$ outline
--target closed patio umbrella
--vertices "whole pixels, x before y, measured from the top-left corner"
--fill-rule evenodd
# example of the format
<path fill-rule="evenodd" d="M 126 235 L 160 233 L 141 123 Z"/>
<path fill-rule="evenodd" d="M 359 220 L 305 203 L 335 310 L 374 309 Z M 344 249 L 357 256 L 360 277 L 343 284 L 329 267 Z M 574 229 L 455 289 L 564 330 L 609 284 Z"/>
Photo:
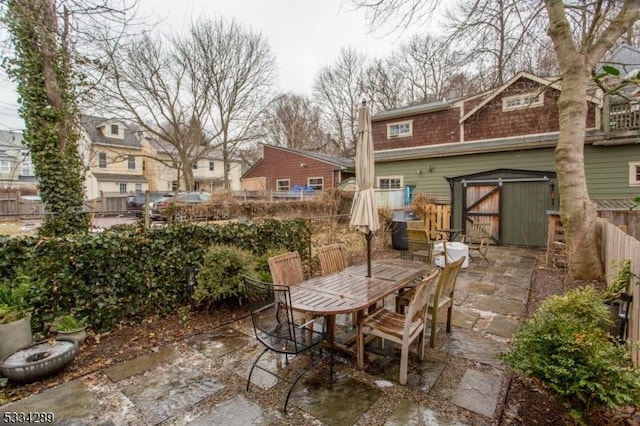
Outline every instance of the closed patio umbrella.
<path fill-rule="evenodd" d="M 358 112 L 358 127 L 356 153 L 355 161 L 356 179 L 356 190 L 351 210 L 350 226 L 356 228 L 366 236 L 367 250 L 367 276 L 371 276 L 371 241 L 373 234 L 379 227 L 379 222 L 374 188 L 374 181 L 375 177 L 373 147 L 371 128 L 371 111 L 364 100 Z"/>

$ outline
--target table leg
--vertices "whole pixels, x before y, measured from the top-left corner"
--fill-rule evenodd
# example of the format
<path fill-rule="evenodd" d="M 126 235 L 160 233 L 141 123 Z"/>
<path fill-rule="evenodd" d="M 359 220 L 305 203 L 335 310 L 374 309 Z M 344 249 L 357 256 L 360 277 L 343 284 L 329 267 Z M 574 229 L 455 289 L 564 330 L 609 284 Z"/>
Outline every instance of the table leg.
<path fill-rule="evenodd" d="M 335 330 L 336 316 L 334 315 L 328 315 L 325 317 L 326 325 L 327 329 L 326 340 L 329 345 L 334 345 L 335 335 Z"/>
<path fill-rule="evenodd" d="M 356 345 L 357 361 L 357 365 L 359 369 L 364 369 L 364 336 L 361 332 L 362 327 L 364 318 L 364 310 L 358 310 L 356 316 Z"/>

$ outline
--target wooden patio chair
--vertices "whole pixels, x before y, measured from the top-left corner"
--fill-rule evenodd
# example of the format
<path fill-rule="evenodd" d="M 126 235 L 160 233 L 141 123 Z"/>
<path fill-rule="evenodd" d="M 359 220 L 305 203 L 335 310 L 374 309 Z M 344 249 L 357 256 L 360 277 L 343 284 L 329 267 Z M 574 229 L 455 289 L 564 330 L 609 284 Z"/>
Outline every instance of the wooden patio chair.
<path fill-rule="evenodd" d="M 344 245 L 336 243 L 322 246 L 317 249 L 323 276 L 324 275 L 342 270 L 347 267 L 347 260 L 344 251 Z"/>
<path fill-rule="evenodd" d="M 469 226 L 469 233 L 462 236 L 462 242 L 469 246 L 469 254 L 472 251 L 477 251 L 488 264 L 487 252 L 489 247 L 492 235 L 492 222 L 484 222 L 482 223 L 474 223 Z M 468 256 L 472 259 L 471 255 Z"/>
<path fill-rule="evenodd" d="M 435 291 L 429 303 L 428 312 L 431 318 L 431 324 L 430 347 L 435 348 L 435 338 L 438 313 L 442 308 L 447 307 L 446 333 L 451 333 L 451 323 L 453 307 L 453 301 L 455 285 L 459 272 L 466 258 L 467 257 L 463 256 L 453 262 L 446 264 L 442 271 Z M 401 313 L 404 311 L 404 307 L 409 305 L 411 298 L 415 289 L 411 289 L 404 292 L 396 298 L 396 311 Z"/>
<path fill-rule="evenodd" d="M 407 240 L 408 248 L 407 255 L 410 260 L 419 260 L 430 264 L 432 258 L 433 243 L 429 238 L 427 231 L 423 229 L 417 229 L 407 228 Z"/>
<path fill-rule="evenodd" d="M 418 353 L 420 360 L 424 360 L 424 343 L 426 330 L 427 308 L 434 286 L 434 282 L 440 272 L 437 268 L 432 274 L 417 284 L 410 299 L 406 315 L 382 308 L 365 317 L 358 333 L 358 365 L 359 369 L 364 369 L 364 355 L 365 335 L 379 337 L 384 340 L 389 340 L 401 345 L 401 361 L 399 379 L 399 384 L 405 385 L 407 381 L 409 348 L 414 340 L 419 339 Z"/>
<path fill-rule="evenodd" d="M 296 285 L 305 280 L 301 259 L 298 252 L 288 252 L 283 254 L 269 258 L 268 261 L 273 283 L 283 285 Z"/>
<path fill-rule="evenodd" d="M 333 382 L 333 355 L 328 352 L 323 353 L 321 345 L 326 336 L 326 328 L 322 327 L 321 331 L 316 330 L 310 323 L 298 324 L 294 321 L 293 311 L 291 307 L 291 296 L 289 286 L 266 283 L 245 276 L 244 281 L 247 297 L 256 339 L 263 345 L 264 349 L 255 360 L 249 372 L 246 388 L 247 392 L 250 388 L 251 378 L 255 368 L 260 369 L 290 384 L 283 410 L 286 414 L 289 399 L 294 387 L 305 373 L 325 359 L 330 358 L 330 381 Z M 284 376 L 281 371 L 274 371 L 258 364 L 263 355 L 269 351 L 273 351 L 285 355 L 285 363 L 288 364 L 288 357 L 308 353 L 312 355 L 310 360 L 292 380 L 288 377 Z M 314 359 L 313 352 L 318 349 L 318 356 Z"/>

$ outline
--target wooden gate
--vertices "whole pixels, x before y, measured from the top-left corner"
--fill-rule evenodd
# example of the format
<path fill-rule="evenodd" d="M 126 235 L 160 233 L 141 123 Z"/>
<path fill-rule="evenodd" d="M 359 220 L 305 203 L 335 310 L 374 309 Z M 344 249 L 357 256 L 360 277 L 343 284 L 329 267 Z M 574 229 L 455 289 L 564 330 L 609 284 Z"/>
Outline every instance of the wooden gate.
<path fill-rule="evenodd" d="M 500 244 L 499 238 L 500 218 L 501 186 L 496 184 L 466 184 L 464 193 L 463 228 L 468 229 L 470 224 L 490 222 L 492 231 L 492 242 L 495 244 Z"/>

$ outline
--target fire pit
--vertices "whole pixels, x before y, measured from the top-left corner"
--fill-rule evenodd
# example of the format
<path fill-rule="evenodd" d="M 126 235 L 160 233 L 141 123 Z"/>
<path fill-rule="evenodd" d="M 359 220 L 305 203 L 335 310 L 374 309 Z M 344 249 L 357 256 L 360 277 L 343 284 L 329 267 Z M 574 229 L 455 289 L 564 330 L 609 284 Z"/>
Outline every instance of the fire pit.
<path fill-rule="evenodd" d="M 70 340 L 55 340 L 39 343 L 18 351 L 6 358 L 1 366 L 2 374 L 13 382 L 26 383 L 30 383 L 54 374 L 61 370 L 72 361 L 78 351 L 78 344 Z"/>

